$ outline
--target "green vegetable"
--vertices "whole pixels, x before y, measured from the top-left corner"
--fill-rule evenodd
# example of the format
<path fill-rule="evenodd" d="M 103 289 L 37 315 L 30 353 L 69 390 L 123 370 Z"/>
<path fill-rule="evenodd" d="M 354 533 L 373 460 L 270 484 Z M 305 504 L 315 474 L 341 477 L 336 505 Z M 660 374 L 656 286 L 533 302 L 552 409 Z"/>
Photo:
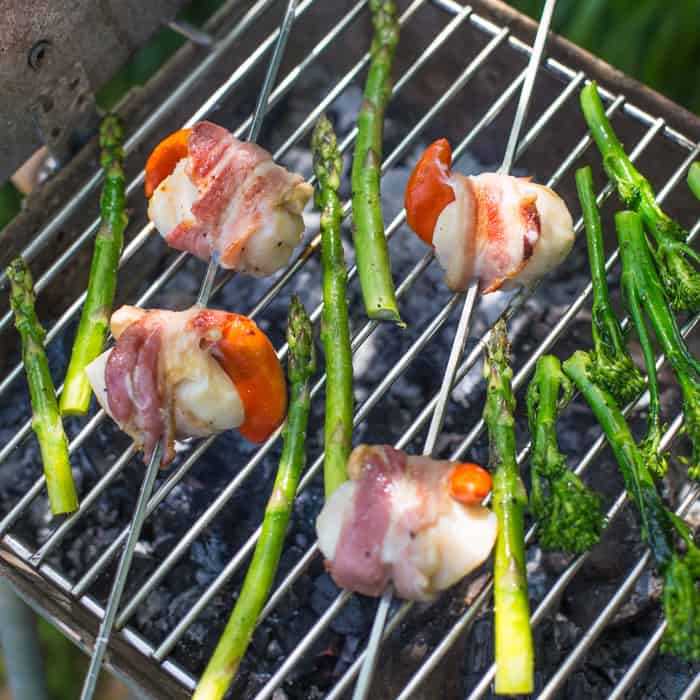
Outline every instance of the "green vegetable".
<path fill-rule="evenodd" d="M 530 511 L 536 520 L 538 540 L 543 550 L 578 554 L 586 551 L 599 542 L 605 521 L 601 510 L 600 497 L 586 487 L 579 477 L 567 468 L 566 458 L 559 450 L 557 441 L 556 424 L 558 409 L 570 400 L 573 389 L 571 382 L 562 371 L 558 358 L 547 354 L 538 360 L 533 378 L 529 384 L 527 396 L 527 409 L 532 442 Z"/>
<path fill-rule="evenodd" d="M 504 321 L 500 321 L 494 328 L 489 341 L 484 366 L 484 375 L 487 381 L 487 396 L 483 416 L 488 429 L 490 458 L 489 465 L 493 475 L 492 506 L 498 520 L 498 533 L 494 556 L 495 658 L 496 667 L 495 690 L 497 694 L 525 694 L 534 691 L 534 656 L 525 563 L 524 515 L 527 504 L 527 495 L 519 474 L 516 456 L 515 425 L 514 417 L 515 401 L 511 386 L 512 372 L 509 362 L 510 350 Z"/>
<path fill-rule="evenodd" d="M 688 173 L 687 180 L 688 185 L 696 198 L 700 200 L 700 162 L 696 162 L 691 165 Z"/>
<path fill-rule="evenodd" d="M 662 642 L 662 650 L 690 661 L 700 661 L 700 594 L 696 586 L 700 571 L 700 552 L 693 541 L 688 528 L 683 521 L 667 509 L 657 489 L 648 463 L 649 455 L 637 445 L 621 412 L 612 395 L 592 381 L 590 372 L 592 361 L 586 352 L 578 351 L 563 364 L 564 370 L 582 393 L 604 430 L 625 482 L 627 493 L 639 512 L 643 539 L 650 549 L 656 564 L 664 579 L 663 603 L 667 626 Z M 678 537 L 684 541 L 685 553 L 678 551 L 675 542 Z"/>
<path fill-rule="evenodd" d="M 627 208 L 638 213 L 657 244 L 652 250 L 664 290 L 674 311 L 700 311 L 700 273 L 695 265 L 700 264 L 700 255 L 686 243 L 687 232 L 661 209 L 656 200 L 655 194 L 649 182 L 632 164 L 615 134 L 603 108 L 595 83 L 591 83 L 581 91 L 581 103 L 585 119 L 603 157 L 603 165 L 621 200 Z"/>
<path fill-rule="evenodd" d="M 36 315 L 33 282 L 30 271 L 22 258 L 16 258 L 6 270 L 11 286 L 10 304 L 15 316 L 15 325 L 21 337 L 22 345 L 22 356 L 30 392 L 33 413 L 32 426 L 37 436 L 41 452 L 51 511 L 55 515 L 74 512 L 78 506 L 78 500 L 72 475 L 67 441 L 57 404 L 55 389 L 44 348 L 45 332 Z"/>
<path fill-rule="evenodd" d="M 117 272 L 123 241 L 123 233 L 128 221 L 125 211 L 125 180 L 122 165 L 124 155 L 122 150 L 123 128 L 116 115 L 108 115 L 103 121 L 100 129 L 101 161 L 104 174 L 104 184 L 101 199 L 101 224 L 96 236 L 86 298 L 71 356 L 60 401 L 61 414 L 66 415 L 84 415 L 88 411 L 91 392 L 85 369 L 102 351 L 109 328 L 109 323 L 116 287 Z"/>
<path fill-rule="evenodd" d="M 305 442 L 310 402 L 310 378 L 315 368 L 312 325 L 304 307 L 297 297 L 293 297 L 290 306 L 287 339 L 289 347 L 288 374 L 290 385 L 290 398 L 288 416 L 283 432 L 284 446 L 271 496 L 266 507 L 261 533 L 249 568 L 233 612 L 194 693 L 193 700 L 217 700 L 223 697 L 234 678 L 249 644 L 261 611 L 266 601 L 277 570 L 300 476 L 306 460 Z"/>
<path fill-rule="evenodd" d="M 342 208 L 338 196 L 342 159 L 331 122 L 323 115 L 319 120 L 312 135 L 312 148 L 314 160 L 314 169 L 319 185 L 316 192 L 316 203 L 322 210 L 321 222 L 323 278 L 323 311 L 321 335 L 325 350 L 327 379 L 326 392 L 324 477 L 326 499 L 347 478 L 346 467 L 352 444 L 353 412 L 353 369 L 346 293 L 347 273 L 343 252 L 341 232 Z"/>
<path fill-rule="evenodd" d="M 657 383 L 654 369 L 654 353 L 646 324 L 648 320 L 661 347 L 678 380 L 683 398 L 683 409 L 689 439 L 693 449 L 692 463 L 688 471 L 690 478 L 700 478 L 700 365 L 691 354 L 682 337 L 674 316 L 668 306 L 639 216 L 633 212 L 626 211 L 617 213 L 615 220 L 622 260 L 622 283 L 627 304 L 642 345 L 648 372 L 650 389 Z M 654 452 L 661 432 L 660 417 L 652 418 L 650 411 L 650 430 L 645 447 Z M 665 472 L 665 462 L 655 463 L 660 473 Z"/>
<path fill-rule="evenodd" d="M 358 131 L 353 158 L 351 179 L 352 189 L 353 232 L 359 276 L 368 318 L 380 321 L 392 321 L 402 325 L 395 295 L 381 206 L 380 189 L 384 111 L 391 95 L 391 71 L 394 55 L 399 38 L 399 24 L 395 4 L 390 0 L 369 0 L 374 30 L 374 36 L 371 47 L 371 60 L 364 93 L 364 102 L 358 118 Z"/>
<path fill-rule="evenodd" d="M 645 385 L 643 377 L 631 358 L 618 320 L 611 306 L 606 276 L 601 220 L 596 201 L 591 169 L 587 166 L 576 171 L 576 182 L 583 213 L 588 247 L 593 293 L 592 318 L 592 332 L 594 347 L 591 356 L 593 360 L 592 379 L 612 394 L 620 404 L 625 405 L 643 392 Z"/>

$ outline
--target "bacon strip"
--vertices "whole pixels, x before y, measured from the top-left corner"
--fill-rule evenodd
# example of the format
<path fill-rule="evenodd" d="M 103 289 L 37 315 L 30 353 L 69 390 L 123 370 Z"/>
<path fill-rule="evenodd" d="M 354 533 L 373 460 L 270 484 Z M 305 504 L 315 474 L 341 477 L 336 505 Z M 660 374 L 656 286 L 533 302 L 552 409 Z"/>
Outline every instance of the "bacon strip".
<path fill-rule="evenodd" d="M 345 523 L 337 545 L 334 558 L 329 568 L 336 583 L 340 586 L 370 596 L 379 596 L 389 581 L 391 567 L 382 560 L 382 548 L 391 520 L 391 483 L 405 470 L 405 454 L 388 447 L 368 448 L 363 452 L 361 463 L 356 459 L 355 464 L 359 466 L 359 473 L 355 472 L 355 477 L 360 481 L 355 497 L 351 518 Z"/>
<path fill-rule="evenodd" d="M 150 318 L 145 317 L 132 324 L 123 332 L 108 359 L 105 371 L 105 380 L 108 392 L 109 409 L 116 421 L 129 427 L 128 431 L 143 448 L 145 461 L 149 462 L 156 444 L 162 439 L 164 448 L 162 463 L 166 464 L 174 458 L 173 432 L 169 429 L 172 423 L 164 409 L 164 396 L 160 390 L 159 363 L 162 328 Z"/>
<path fill-rule="evenodd" d="M 312 192 L 301 176 L 290 172 L 273 162 L 270 154 L 255 144 L 240 141 L 222 127 L 205 121 L 194 126 L 189 133 L 187 157 L 185 172 L 197 189 L 198 197 L 190 207 L 191 218 L 181 222 L 169 231 L 161 231 L 169 245 L 175 249 L 189 252 L 206 261 L 215 255 L 220 265 L 230 269 L 239 269 L 242 256 L 251 237 L 269 225 L 271 215 L 275 208 L 283 208 L 291 214 L 299 215 Z"/>

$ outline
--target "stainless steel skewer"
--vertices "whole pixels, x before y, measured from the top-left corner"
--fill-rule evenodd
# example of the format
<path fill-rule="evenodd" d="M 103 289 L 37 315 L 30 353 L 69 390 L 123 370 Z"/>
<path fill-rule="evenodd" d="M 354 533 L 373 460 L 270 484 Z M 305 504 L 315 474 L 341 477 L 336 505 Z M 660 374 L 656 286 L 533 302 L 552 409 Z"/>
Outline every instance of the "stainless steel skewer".
<path fill-rule="evenodd" d="M 442 384 L 431 420 L 423 451 L 424 456 L 429 456 L 433 453 L 443 422 L 458 366 L 459 366 L 469 332 L 479 290 L 479 280 L 473 280 L 463 295 L 464 301 L 456 333 L 451 348 Z M 501 174 L 508 174 L 512 166 L 519 138 L 527 113 L 538 69 L 541 61 L 555 6 L 557 0 L 545 0 L 543 9 L 513 122 L 502 163 L 497 172 Z M 384 592 L 379 602 L 369 639 L 365 657 L 353 694 L 353 700 L 365 700 L 368 696 L 386 621 L 393 596 L 393 585 L 389 584 Z"/>
<path fill-rule="evenodd" d="M 98 680 L 100 671 L 125 585 L 134 551 L 138 540 L 146 513 L 146 506 L 150 498 L 161 461 L 162 453 L 162 446 L 159 441 L 154 448 L 139 495 L 136 507 L 127 538 L 117 569 L 103 619 L 100 625 L 90 664 L 81 693 L 81 700 L 90 700 L 93 696 Z"/>
<path fill-rule="evenodd" d="M 84 683 L 80 700 L 91 700 L 94 694 L 102 665 L 116 617 L 136 546 L 146 514 L 146 507 L 151 498 L 156 476 L 161 463 L 162 447 L 160 441 L 154 449 L 144 479 L 126 541 L 95 643 L 90 665 Z M 295 17 L 298 0 L 289 0 L 273 53 L 255 109 L 248 136 L 248 141 L 254 141 L 258 138 L 265 114 L 269 97 L 276 80 L 278 72 Z M 196 303 L 206 307 L 210 298 L 218 267 L 218 259 L 213 255 L 205 273 Z"/>

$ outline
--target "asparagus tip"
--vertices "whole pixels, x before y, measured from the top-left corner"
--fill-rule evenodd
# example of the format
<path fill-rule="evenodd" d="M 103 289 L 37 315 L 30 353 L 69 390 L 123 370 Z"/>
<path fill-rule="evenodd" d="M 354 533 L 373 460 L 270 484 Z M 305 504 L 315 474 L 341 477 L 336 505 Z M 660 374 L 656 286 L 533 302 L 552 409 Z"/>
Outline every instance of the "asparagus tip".
<path fill-rule="evenodd" d="M 289 356 L 288 371 L 290 381 L 295 382 L 303 381 L 315 371 L 315 355 L 312 324 L 305 307 L 297 295 L 293 295 L 290 304 L 287 337 L 290 352 Z"/>
<path fill-rule="evenodd" d="M 500 319 L 495 325 L 490 336 L 487 347 L 486 361 L 484 364 L 484 375 L 488 378 L 491 365 L 495 365 L 499 368 L 505 368 L 509 365 L 510 359 L 510 345 L 507 334 L 507 327 L 504 319 Z"/>
<path fill-rule="evenodd" d="M 320 200 L 323 190 L 327 188 L 336 192 L 339 188 L 342 168 L 342 156 L 338 148 L 336 136 L 332 124 L 325 114 L 322 114 L 317 122 L 312 135 L 312 151 L 314 172 L 317 178 L 319 186 L 316 190 L 316 206 L 322 208 L 324 204 Z"/>
<path fill-rule="evenodd" d="M 119 145 L 122 142 L 124 134 L 124 128 L 121 120 L 116 114 L 108 114 L 102 121 L 100 128 L 100 135 L 99 142 L 102 149 L 112 148 Z"/>

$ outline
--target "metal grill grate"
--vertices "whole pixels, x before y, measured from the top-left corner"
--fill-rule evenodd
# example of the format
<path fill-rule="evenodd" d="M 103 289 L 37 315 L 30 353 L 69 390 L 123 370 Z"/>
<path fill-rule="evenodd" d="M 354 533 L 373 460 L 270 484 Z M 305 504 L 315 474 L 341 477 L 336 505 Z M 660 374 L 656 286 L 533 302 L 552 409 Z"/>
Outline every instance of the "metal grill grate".
<path fill-rule="evenodd" d="M 154 568 L 136 594 L 123 607 L 116 619 L 124 640 L 186 688 L 192 689 L 197 680 L 170 656 L 178 641 L 234 574 L 244 566 L 255 545 L 261 528 L 256 529 L 165 639 L 156 644 L 140 636 L 129 624 L 138 608 L 172 570 L 277 445 L 279 430 L 252 455 L 191 526 L 185 535 Z M 429 9 L 444 16 L 444 25 L 394 85 L 395 96 L 407 86 L 449 40 L 468 24 L 486 38 L 484 47 L 463 66 L 452 83 L 386 157 L 382 167 L 383 175 L 403 159 L 441 112 L 481 72 L 487 71 L 496 56 L 508 56 L 518 66 L 531 47 L 474 11 L 451 0 L 413 0 L 400 16 L 403 26 L 417 19 L 419 12 Z M 122 473 L 135 454 L 130 446 L 105 472 L 89 492 L 83 495 L 79 511 L 50 532 L 36 548 L 29 548 L 12 530 L 45 486 L 41 476 L 0 522 L 4 551 L 13 556 L 13 567 L 25 569 L 78 602 L 98 618 L 104 610 L 87 592 L 114 559 L 126 537 L 126 526 L 77 580 L 69 580 L 47 561 Z M 661 139 L 677 152 L 677 165 L 659 191 L 659 200 L 667 198 L 682 179 L 690 163 L 700 155 L 700 146 L 665 124 L 664 119 L 644 112 L 619 95 L 601 90 L 609 112 L 636 124 L 642 134 L 632 151 L 633 161 Z M 212 52 L 129 139 L 126 151 L 133 150 L 212 68 L 218 58 L 252 27 L 273 0 L 259 0 L 214 47 Z M 649 561 L 649 554 L 643 556 L 538 697 L 553 698 L 629 595 Z M 516 153 L 516 160 L 525 154 L 538 137 L 560 124 L 557 120 L 567 102 L 575 98 L 588 76 L 550 58 L 541 69 L 559 84 L 557 94 L 529 126 Z M 354 423 L 360 424 L 450 319 L 458 298 L 452 296 L 399 358 L 393 358 L 389 370 L 358 407 Z M 342 41 L 343 34 L 365 11 L 365 0 L 361 0 L 332 26 L 299 64 L 290 69 L 270 96 L 268 110 L 281 102 L 308 69 Z M 490 600 L 490 583 L 487 578 L 476 598 L 412 675 L 398 697 L 403 700 L 412 696 Z M 343 590 L 255 697 L 259 700 L 269 698 L 353 597 Z M 466 101 L 468 111 L 484 113 L 453 150 L 455 160 L 474 146 L 515 99 L 524 76 L 524 68 L 509 82 L 504 82 L 496 100 L 485 108 Z M 555 346 L 590 300 L 592 289 L 590 283 L 578 293 L 533 353 L 515 370 L 514 389 L 523 389 L 539 357 Z M 370 59 L 366 53 L 326 93 L 273 155 L 281 160 L 307 136 L 320 113 L 334 103 L 362 73 Z M 252 77 L 276 39 L 276 31 L 264 40 L 187 120 L 188 125 L 205 117 L 234 90 Z M 321 244 L 317 234 L 286 271 L 248 308 L 235 309 L 259 319 L 283 290 L 293 283 Z M 101 178 L 96 173 L 40 232 L 25 252 L 33 258 L 57 233 L 67 219 L 92 195 Z M 216 439 L 211 437 L 196 445 L 157 488 L 146 509 L 149 517 L 184 478 Z M 90 242 L 99 222 L 94 221 L 37 280 L 37 290 L 45 289 L 67 269 L 79 249 Z M 622 698 L 658 650 L 663 624 L 630 666 L 609 697 Z M 585 554 L 569 564 L 532 614 L 535 626 L 541 622 L 586 560 Z M 268 616 L 319 553 L 315 542 L 278 584 L 262 615 Z M 548 178 L 538 178 L 553 188 L 561 185 L 590 147 L 592 141 L 585 135 L 560 161 Z M 406 425 L 395 423 L 397 447 L 405 447 L 426 426 L 437 398 L 436 392 Z M 178 254 L 135 302 L 146 306 L 185 265 L 188 255 Z M 403 300 L 432 263 L 432 253 L 426 253 L 399 283 L 398 296 Z M 77 316 L 85 297 L 84 293 L 55 321 L 46 340 L 51 344 Z M 148 223 L 134 236 L 123 252 L 120 267 L 127 266 L 147 242 L 154 228 Z M 489 331 L 470 350 L 458 370 L 456 384 L 462 381 L 482 356 Z M 327 697 L 338 698 L 348 689 L 359 670 L 364 653 L 359 653 Z M 76 454 L 105 417 L 99 410 L 71 441 L 70 452 Z M 483 421 L 476 421 L 449 459 L 464 458 L 483 432 Z M 577 460 L 576 471 L 582 474 L 605 448 L 603 435 Z M 514 319 L 534 292 L 522 291 L 511 298 L 499 316 Z M 28 420 L 0 452 L 0 464 L 32 433 Z M 411 615 L 412 603 L 403 603 L 389 621 L 385 638 Z M 359 349 L 373 334 L 378 324 L 367 321 L 353 336 L 353 352 Z M 313 455 L 299 488 L 304 490 L 321 468 L 323 454 Z M 24 370 L 17 364 L 0 384 L 0 402 Z M 471 691 L 470 698 L 481 697 L 488 692 L 493 675 L 492 667 Z M 683 425 L 679 414 L 664 436 L 664 447 L 671 443 Z M 386 227 L 391 238 L 402 228 L 406 216 L 400 211 Z M 685 513 L 699 493 L 689 488 L 678 512 Z M 626 499 L 622 493 L 607 513 L 610 520 L 620 513 Z M 695 697 L 700 689 L 700 674 L 684 692 L 683 698 Z M 213 289 L 215 295 L 234 275 L 220 274 Z M 297 9 L 298 19 L 314 5 L 316 0 L 304 0 Z M 128 194 L 141 190 L 142 173 L 129 184 Z M 355 140 L 355 129 L 341 143 L 346 154 Z M 312 395 L 318 403 L 325 375 L 314 385 Z M 616 250 L 607 260 L 607 270 L 613 270 L 619 257 Z M 597 197 L 601 205 L 612 193 L 607 185 Z M 0 321 L 0 333 L 12 323 L 9 312 Z M 696 316 L 682 330 L 690 334 L 700 317 Z M 234 131 L 241 136 L 250 124 L 250 117 Z M 700 219 L 690 228 L 693 239 L 700 230 Z M 311 314 L 315 323 L 321 315 L 320 305 Z M 519 456 L 521 464 L 528 456 L 528 445 Z M 580 218 L 574 227 L 578 236 L 583 228 Z M 280 358 L 286 356 L 287 346 L 279 347 Z M 350 268 L 349 280 L 355 280 L 356 268 Z"/>

